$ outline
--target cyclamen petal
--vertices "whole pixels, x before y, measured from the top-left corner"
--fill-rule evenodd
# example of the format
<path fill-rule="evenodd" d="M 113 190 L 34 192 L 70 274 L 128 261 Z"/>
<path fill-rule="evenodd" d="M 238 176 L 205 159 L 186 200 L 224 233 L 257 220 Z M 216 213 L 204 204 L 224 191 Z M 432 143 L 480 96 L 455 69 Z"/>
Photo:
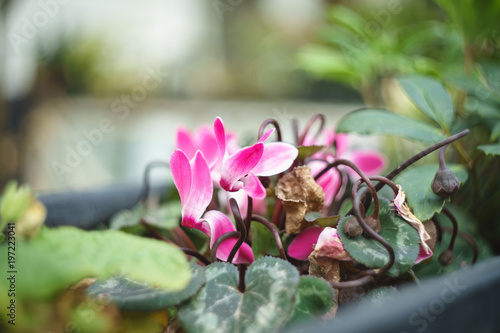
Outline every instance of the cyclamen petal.
<path fill-rule="evenodd" d="M 393 204 L 399 216 L 400 216 L 416 229 L 418 233 L 420 240 L 420 252 L 416 262 L 417 263 L 431 256 L 432 256 L 432 251 L 425 241 L 429 240 L 431 238 L 425 229 L 423 224 L 411 211 L 405 200 L 406 197 L 404 192 L 399 184 L 396 185 L 399 190 L 393 202 Z"/>
<path fill-rule="evenodd" d="M 273 142 L 264 145 L 264 150 L 261 159 L 257 165 L 253 168 L 252 173 L 258 176 L 270 176 L 278 174 L 287 170 L 292 164 L 298 155 L 298 149 L 292 145 L 286 143 L 278 142 Z"/>
<path fill-rule="evenodd" d="M 239 190 L 239 188 L 232 188 L 238 181 L 249 173 L 259 162 L 262 156 L 264 149 L 264 143 L 256 143 L 255 145 L 241 149 L 239 151 L 225 159 L 222 166 L 220 184 L 222 188 L 228 191 Z"/>
<path fill-rule="evenodd" d="M 289 256 L 299 260 L 307 260 L 314 248 L 314 244 L 316 244 L 320 235 L 324 228 L 318 227 L 311 227 L 301 231 L 288 247 L 288 254 Z"/>
<path fill-rule="evenodd" d="M 224 214 L 219 211 L 212 210 L 204 214 L 203 222 L 195 227 L 210 236 L 210 249 L 213 245 L 218 238 L 225 233 L 236 230 L 230 219 Z M 239 250 L 236 253 L 233 259 L 233 263 L 237 264 L 242 263 L 246 263 L 248 264 L 254 261 L 254 256 L 249 244 L 243 243 Z M 238 238 L 236 237 L 231 237 L 221 243 L 218 247 L 216 257 L 221 260 L 227 261 L 228 257 Z"/>
<path fill-rule="evenodd" d="M 243 188 L 248 195 L 254 199 L 258 199 L 257 200 L 265 198 L 267 193 L 266 190 L 260 181 L 256 176 L 251 173 L 246 176 L 242 178 L 243 186 Z"/>
<path fill-rule="evenodd" d="M 202 231 L 210 237 L 210 249 L 213 245 L 218 238 L 225 233 L 230 232 L 236 230 L 232 222 L 226 215 L 219 211 L 212 210 L 205 213 L 203 217 L 203 221 L 200 226 L 196 226 L 196 228 Z"/>
<path fill-rule="evenodd" d="M 219 157 L 220 159 L 224 158 L 224 157 L 226 153 L 226 134 L 224 125 L 222 119 L 219 117 L 217 117 L 214 123 L 214 132 L 219 151 Z"/>
<path fill-rule="evenodd" d="M 383 154 L 374 151 L 360 150 L 354 150 L 349 153 L 349 159 L 354 163 L 368 176 L 375 175 L 379 173 L 384 169 L 386 164 L 386 160 Z"/>
<path fill-rule="evenodd" d="M 181 126 L 177 128 L 176 135 L 176 147 L 181 150 L 185 153 L 188 159 L 189 159 L 193 158 L 195 154 L 197 149 L 193 140 L 192 136 L 190 132 L 187 128 Z"/>
<path fill-rule="evenodd" d="M 197 223 L 211 201 L 213 193 L 213 187 L 209 167 L 202 153 L 198 151 L 195 156 L 190 162 L 191 173 L 191 183 L 188 200 L 183 204 L 182 211 L 182 226 L 193 227 L 196 222 Z"/>
<path fill-rule="evenodd" d="M 257 141 L 260 142 L 264 143 L 275 130 L 276 129 L 272 128 L 265 132 L 262 137 Z"/>
<path fill-rule="evenodd" d="M 251 248 L 247 243 L 243 243 L 236 253 L 233 259 L 232 263 L 237 264 L 250 264 L 255 260 L 253 252 Z M 222 242 L 219 246 L 217 250 L 217 254 L 216 255 L 219 260 L 227 261 L 227 260 L 232 249 L 236 243 L 238 239 L 237 237 L 230 237 Z"/>
<path fill-rule="evenodd" d="M 188 158 L 184 152 L 178 149 L 172 155 L 170 161 L 170 167 L 172 174 L 174 183 L 179 193 L 181 201 L 182 206 L 185 205 L 189 198 L 191 187 L 191 167 Z"/>
<path fill-rule="evenodd" d="M 350 255 L 346 252 L 335 228 L 327 227 L 321 232 L 318 238 L 317 243 L 312 253 L 316 257 L 328 257 L 333 259 L 342 260 L 351 260 Z"/>

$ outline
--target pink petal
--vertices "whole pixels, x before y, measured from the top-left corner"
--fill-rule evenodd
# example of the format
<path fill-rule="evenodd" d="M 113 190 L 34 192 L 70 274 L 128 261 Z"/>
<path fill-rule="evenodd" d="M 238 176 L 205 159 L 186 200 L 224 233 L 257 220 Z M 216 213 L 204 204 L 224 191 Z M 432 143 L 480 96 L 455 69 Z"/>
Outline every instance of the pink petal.
<path fill-rule="evenodd" d="M 244 191 L 246 190 L 241 189 L 241 190 L 235 192 L 219 191 L 219 193 L 223 193 L 224 195 L 220 201 L 221 202 L 223 202 L 223 207 L 229 207 L 229 199 L 233 197 L 236 201 L 240 211 L 241 216 L 245 217 L 247 215 L 248 205 L 248 194 Z M 254 200 L 254 204 L 255 206 L 255 202 Z"/>
<path fill-rule="evenodd" d="M 351 260 L 347 252 L 345 251 L 342 243 L 335 228 L 326 227 L 320 234 L 313 252 L 316 257 L 327 257 L 339 260 Z"/>
<path fill-rule="evenodd" d="M 201 126 L 196 132 L 196 138 L 195 142 L 198 149 L 201 150 L 209 165 L 213 165 L 219 157 L 219 151 L 217 142 L 212 128 L 208 126 Z"/>
<path fill-rule="evenodd" d="M 253 173 L 249 173 L 248 175 L 242 178 L 243 186 L 243 188 L 247 194 L 251 197 L 255 199 L 264 199 L 266 196 L 266 190 L 260 181 Z"/>
<path fill-rule="evenodd" d="M 320 235 L 324 228 L 318 227 L 311 227 L 304 230 L 300 233 L 297 236 L 288 247 L 288 254 L 289 256 L 299 260 L 307 260 L 309 255 L 313 250 L 313 246 L 317 243 L 319 235 Z"/>
<path fill-rule="evenodd" d="M 255 175 L 260 176 L 270 176 L 278 174 L 285 171 L 292 165 L 298 154 L 297 148 L 289 144 L 280 142 L 272 142 L 274 143 L 264 144 L 264 151 L 261 159 L 252 171 Z"/>
<path fill-rule="evenodd" d="M 272 128 L 265 132 L 264 135 L 257 141 L 260 142 L 264 143 L 275 130 L 276 129 Z"/>
<path fill-rule="evenodd" d="M 251 264 L 254 260 L 254 255 L 252 250 L 247 243 L 243 243 L 236 253 L 234 257 L 232 262 L 235 264 Z M 232 249 L 236 243 L 238 239 L 237 237 L 230 237 L 222 242 L 219 246 L 217 250 L 217 258 L 223 261 L 227 261 L 227 260 Z"/>
<path fill-rule="evenodd" d="M 192 227 L 201 217 L 203 213 L 211 201 L 213 193 L 213 187 L 209 167 L 202 153 L 198 151 L 190 163 L 191 169 L 191 186 L 188 200 L 182 208 L 182 214 L 183 218 L 182 223 L 183 226 Z"/>
<path fill-rule="evenodd" d="M 347 151 L 349 144 L 348 139 L 348 135 L 346 134 L 336 134 L 335 137 L 336 147 L 337 157 L 341 158 L 345 158 L 341 156 Z"/>
<path fill-rule="evenodd" d="M 181 126 L 177 128 L 176 135 L 176 148 L 182 150 L 186 155 L 188 159 L 190 159 L 194 157 L 196 150 L 195 144 L 193 142 L 190 131 L 186 128 L 182 126 Z"/>
<path fill-rule="evenodd" d="M 417 264 L 426 259 L 431 257 L 433 254 L 431 249 L 429 247 L 426 252 L 426 250 L 425 247 L 420 244 L 420 247 L 418 257 L 416 261 L 415 260 L 415 264 Z"/>
<path fill-rule="evenodd" d="M 172 154 L 170 161 L 170 169 L 172 173 L 174 183 L 179 193 L 181 201 L 182 207 L 187 202 L 189 197 L 191 186 L 191 169 L 189 161 L 185 153 L 178 149 Z"/>
<path fill-rule="evenodd" d="M 241 149 L 239 151 L 225 159 L 222 166 L 220 184 L 222 188 L 228 191 L 234 191 L 233 187 L 235 183 L 250 172 L 259 162 L 262 156 L 264 149 L 264 143 L 256 143 L 255 145 Z"/>
<path fill-rule="evenodd" d="M 221 118 L 217 117 L 214 123 L 214 132 L 217 144 L 219 151 L 219 158 L 222 158 L 221 159 L 225 156 L 226 150 L 226 137 L 225 128 Z"/>
<path fill-rule="evenodd" d="M 384 155 L 378 152 L 365 150 L 354 150 L 349 153 L 351 161 L 355 163 L 367 176 L 375 175 L 381 172 L 384 168 L 386 164 L 386 159 Z"/>
<path fill-rule="evenodd" d="M 240 148 L 237 141 L 236 135 L 233 133 L 226 133 L 226 150 L 229 155 L 231 155 L 238 151 Z"/>
<path fill-rule="evenodd" d="M 325 195 L 325 202 L 324 206 L 327 207 L 331 205 L 335 196 L 339 190 L 341 183 L 341 178 L 338 172 L 335 168 L 329 170 L 317 180 L 318 185 L 319 185 L 323 188 Z"/>
<path fill-rule="evenodd" d="M 207 234 L 210 238 L 210 249 L 218 237 L 227 232 L 235 231 L 236 230 L 232 222 L 226 215 L 219 211 L 212 210 L 205 213 L 203 217 L 203 222 L 195 227 Z"/>

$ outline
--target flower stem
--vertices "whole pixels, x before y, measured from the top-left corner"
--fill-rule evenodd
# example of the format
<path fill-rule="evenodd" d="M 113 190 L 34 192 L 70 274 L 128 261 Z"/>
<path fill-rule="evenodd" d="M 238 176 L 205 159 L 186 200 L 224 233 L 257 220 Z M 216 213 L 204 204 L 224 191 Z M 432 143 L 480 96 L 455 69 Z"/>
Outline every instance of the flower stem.
<path fill-rule="evenodd" d="M 390 244 L 382 237 L 369 227 L 363 217 L 360 210 L 361 200 L 366 189 L 367 188 L 362 188 L 360 191 L 355 193 L 353 205 L 353 212 L 358 222 L 366 233 L 371 237 L 384 246 L 388 252 L 389 256 L 389 262 L 381 268 L 379 270 L 377 274 L 379 276 L 384 274 L 391 268 L 394 263 L 395 259 L 395 255 L 394 250 Z"/>
<path fill-rule="evenodd" d="M 449 144 L 454 141 L 459 139 L 469 134 L 471 130 L 467 129 L 453 135 L 448 138 L 437 143 L 413 156 L 403 163 L 394 169 L 388 174 L 386 176 L 387 179 L 391 180 L 400 173 L 408 167 L 430 153 L 440 148 Z M 381 189 L 384 185 L 384 183 L 380 183 L 375 187 L 377 191 Z"/>
<path fill-rule="evenodd" d="M 320 124 L 318 129 L 314 137 L 315 138 L 316 138 L 320 135 L 324 128 L 325 122 L 326 120 L 324 115 L 322 114 L 316 114 L 310 119 L 305 128 L 302 134 L 299 138 L 298 142 L 298 146 L 304 145 L 303 144 L 304 140 L 306 136 L 315 122 L 318 120 L 320 121 Z"/>
<path fill-rule="evenodd" d="M 236 201 L 234 198 L 230 198 L 229 203 L 238 228 L 239 233 L 240 233 L 238 241 L 236 242 L 231 251 L 228 257 L 227 261 L 232 264 L 232 261 L 237 252 L 247 237 L 247 230 L 244 222 L 242 219 L 240 211 Z"/>
<path fill-rule="evenodd" d="M 241 233 L 237 231 L 231 231 L 225 233 L 218 237 L 216 241 L 214 243 L 211 250 L 211 258 L 212 262 L 217 262 L 217 258 L 216 256 L 218 248 L 221 243 L 229 238 L 234 237 L 240 237 Z"/>
<path fill-rule="evenodd" d="M 245 276 L 247 268 L 247 265 L 245 264 L 240 264 L 238 265 L 239 277 L 239 281 L 238 290 L 242 293 L 244 293 L 246 288 L 245 283 Z"/>
<path fill-rule="evenodd" d="M 443 206 L 442 211 L 448 218 L 451 222 L 453 226 L 453 231 L 451 237 L 450 243 L 448 247 L 449 250 L 453 251 L 454 245 L 458 232 L 458 224 L 456 219 L 452 213 L 445 207 L 444 208 Z"/>
<path fill-rule="evenodd" d="M 150 190 L 150 176 L 152 169 L 159 167 L 164 167 L 169 168 L 169 163 L 162 161 L 153 161 L 146 166 L 143 176 L 143 187 L 140 194 L 138 201 L 146 202 L 149 196 Z"/>

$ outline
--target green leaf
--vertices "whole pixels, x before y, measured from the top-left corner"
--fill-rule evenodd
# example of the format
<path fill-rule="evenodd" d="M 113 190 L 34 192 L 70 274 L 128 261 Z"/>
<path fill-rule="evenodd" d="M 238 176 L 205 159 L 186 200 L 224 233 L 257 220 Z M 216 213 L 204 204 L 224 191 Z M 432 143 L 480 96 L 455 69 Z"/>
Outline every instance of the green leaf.
<path fill-rule="evenodd" d="M 373 304 L 377 306 L 383 306 L 386 302 L 386 301 L 390 299 L 394 296 L 398 294 L 398 292 L 396 288 L 392 287 L 379 287 L 368 292 L 363 298 L 362 303 L 366 303 L 368 302 Z"/>
<path fill-rule="evenodd" d="M 418 109 L 432 119 L 444 129 L 448 130 L 453 122 L 454 116 L 454 110 L 452 101 L 450 95 L 439 81 L 428 77 L 415 75 L 400 78 L 398 80 L 403 89 Z"/>
<path fill-rule="evenodd" d="M 249 266 L 245 279 L 246 287 L 244 294 L 238 291 L 238 271 L 236 266 L 226 263 L 216 263 L 208 266 L 205 271 L 207 282 L 197 295 L 179 308 L 179 316 L 182 326 L 186 331 L 199 333 L 208 332 L 273 332 L 278 330 L 288 319 L 293 309 L 294 299 L 299 281 L 299 274 L 295 267 L 283 260 L 271 257 L 265 257 L 257 260 Z"/>
<path fill-rule="evenodd" d="M 129 210 L 122 210 L 115 214 L 110 220 L 110 229 L 117 230 L 131 227 L 139 225 L 142 218 L 143 218 L 150 224 L 162 229 L 169 230 L 176 228 L 179 224 L 179 218 L 181 215 L 181 209 L 182 207 L 180 201 L 171 201 L 156 208 L 148 210 L 142 202 L 139 203 Z"/>
<path fill-rule="evenodd" d="M 268 255 L 279 256 L 279 250 L 272 234 L 263 224 L 257 222 L 251 221 L 251 230 L 253 230 L 253 237 L 252 250 L 254 254 L 255 258 L 259 258 L 263 256 Z"/>
<path fill-rule="evenodd" d="M 18 275 L 23 278 L 16 280 L 19 298 L 49 298 L 62 289 L 70 286 L 87 277 L 106 278 L 121 274 L 125 275 L 136 281 L 148 283 L 167 290 L 176 291 L 182 290 L 190 281 L 191 275 L 186 257 L 182 251 L 171 245 L 156 240 L 137 237 L 118 231 L 85 231 L 72 227 L 62 227 L 54 229 L 44 228 L 38 236 L 29 241 L 18 241 L 17 248 Z M 2 245 L 0 249 L 6 253 L 7 247 Z M 1 279 L 0 284 L 8 280 Z"/>
<path fill-rule="evenodd" d="M 306 214 L 304 218 L 307 222 L 314 223 L 322 227 L 334 227 L 337 223 L 341 216 L 341 215 L 330 216 L 326 216 L 326 217 L 321 214 L 317 212 L 310 212 Z"/>
<path fill-rule="evenodd" d="M 493 141 L 498 140 L 496 139 L 500 138 L 500 121 L 498 121 L 493 127 L 491 133 L 491 137 L 489 138 Z"/>
<path fill-rule="evenodd" d="M 195 263 L 191 263 L 190 265 L 193 278 L 185 288 L 180 291 L 168 291 L 153 287 L 147 284 L 136 282 L 124 276 L 119 276 L 104 280 L 98 280 L 89 287 L 86 292 L 91 296 L 99 298 L 104 297 L 115 303 L 121 310 L 140 311 L 154 311 L 163 309 L 169 306 L 178 305 L 183 301 L 193 296 L 201 287 L 205 282 L 205 276 L 203 268 Z"/>
<path fill-rule="evenodd" d="M 380 109 L 361 109 L 347 114 L 338 122 L 337 129 L 337 133 L 347 133 L 352 132 L 360 134 L 380 134 L 393 135 L 412 140 L 428 143 L 435 143 L 446 138 L 440 130 L 422 122 L 409 118 L 394 114 L 388 111 Z"/>
<path fill-rule="evenodd" d="M 423 222 L 430 219 L 435 213 L 439 213 L 444 205 L 446 200 L 438 196 L 432 191 L 431 184 L 436 172 L 439 167 L 436 163 L 431 165 L 427 165 L 413 166 L 407 169 L 397 176 L 394 181 L 402 186 L 407 198 L 407 203 L 412 210 L 413 214 Z M 462 165 L 456 164 L 447 164 L 447 166 L 457 177 L 461 183 L 465 183 L 468 177 L 467 171 Z"/>
<path fill-rule="evenodd" d="M 482 145 L 476 147 L 481 150 L 486 153 L 484 154 L 491 155 L 500 155 L 500 143 L 496 143 L 498 144 Z"/>
<path fill-rule="evenodd" d="M 394 264 L 389 270 L 387 274 L 396 277 L 408 271 L 414 264 L 417 258 L 419 250 L 419 237 L 416 229 L 414 228 L 401 218 L 397 216 L 390 206 L 388 200 L 384 199 L 380 199 L 380 207 L 379 218 L 381 226 L 380 236 L 384 238 L 392 247 L 395 253 L 395 260 Z M 351 216 L 347 216 L 340 220 L 337 230 L 345 249 L 353 259 L 361 263 L 366 265 L 371 268 L 379 268 L 385 265 L 389 260 L 389 256 L 387 250 L 378 242 L 364 234 L 355 238 L 350 238 L 345 232 L 344 225 Z"/>
<path fill-rule="evenodd" d="M 312 145 L 310 146 L 299 146 L 297 147 L 298 151 L 298 159 L 303 160 L 306 158 L 311 156 L 325 148 L 325 146 L 316 145 Z"/>
<path fill-rule="evenodd" d="M 144 215 L 146 213 L 146 209 L 142 203 L 138 203 L 137 205 L 130 209 L 120 211 L 113 215 L 110 220 L 109 224 L 111 230 L 117 230 L 128 227 L 131 227 L 139 224 L 141 219 Z"/>
<path fill-rule="evenodd" d="M 479 74 L 482 81 L 491 93 L 495 95 L 497 99 L 500 99 L 500 66 L 493 64 L 480 64 L 482 65 L 477 65 Z"/>
<path fill-rule="evenodd" d="M 312 276 L 302 276 L 299 282 L 293 311 L 291 319 L 289 320 L 289 324 L 293 324 L 302 321 L 310 319 L 326 314 L 334 304 L 334 291 L 328 282 L 320 278 Z"/>

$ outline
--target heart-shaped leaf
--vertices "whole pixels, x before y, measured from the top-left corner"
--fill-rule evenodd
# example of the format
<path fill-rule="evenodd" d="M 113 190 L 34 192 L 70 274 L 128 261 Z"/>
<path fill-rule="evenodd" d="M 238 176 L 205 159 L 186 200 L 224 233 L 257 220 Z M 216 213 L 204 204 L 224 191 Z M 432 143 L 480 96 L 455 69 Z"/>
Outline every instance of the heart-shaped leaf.
<path fill-rule="evenodd" d="M 380 134 L 393 135 L 412 140 L 428 143 L 436 143 L 446 138 L 440 130 L 427 124 L 417 120 L 398 115 L 382 109 L 362 109 L 357 111 L 351 112 L 344 116 L 338 123 L 337 128 L 337 133 L 348 133 L 350 132 L 362 134 Z"/>
<path fill-rule="evenodd" d="M 454 110 L 452 101 L 450 95 L 439 81 L 425 76 L 414 75 L 412 76 L 403 77 L 398 80 L 405 92 L 418 109 L 432 119 L 444 129 L 449 129 L 454 118 Z"/>
<path fill-rule="evenodd" d="M 140 311 L 154 311 L 163 309 L 169 306 L 176 305 L 193 296 L 201 287 L 205 282 L 205 276 L 203 268 L 194 263 L 190 263 L 191 271 L 193 277 L 189 283 L 183 290 L 175 292 L 163 290 L 144 283 L 140 283 L 123 276 L 119 276 L 104 280 L 98 280 L 91 285 L 87 290 L 88 294 L 94 297 L 101 298 L 105 298 L 115 303 L 121 310 Z"/>
<path fill-rule="evenodd" d="M 166 230 L 171 230 L 179 226 L 179 219 L 181 215 L 181 209 L 182 207 L 180 201 L 171 201 L 154 209 L 147 209 L 142 202 L 139 203 L 131 209 L 120 211 L 111 217 L 110 222 L 110 229 L 117 230 L 139 225 L 142 218 L 143 218 L 150 224 Z"/>
<path fill-rule="evenodd" d="M 413 266 L 417 258 L 419 251 L 419 237 L 416 229 L 414 228 L 396 214 L 391 208 L 388 200 L 380 198 L 380 206 L 379 217 L 381 228 L 379 235 L 383 237 L 392 247 L 395 253 L 395 261 L 393 265 L 386 274 L 392 276 L 398 276 L 407 271 Z M 385 265 L 389 260 L 389 255 L 386 249 L 378 242 L 372 238 L 363 234 L 355 238 L 350 238 L 345 232 L 344 226 L 346 222 L 352 216 L 347 216 L 340 220 L 337 230 L 345 249 L 351 257 L 371 268 L 379 268 Z"/>
<path fill-rule="evenodd" d="M 430 219 L 435 213 L 439 213 L 444 205 L 446 200 L 438 196 L 432 191 L 431 184 L 435 174 L 439 167 L 436 163 L 431 165 L 427 165 L 413 166 L 407 169 L 397 176 L 394 181 L 402 186 L 407 198 L 407 203 L 412 210 L 414 215 L 423 222 Z M 468 175 L 466 170 L 462 165 L 456 164 L 447 164 L 447 166 L 457 177 L 461 183 L 466 182 Z"/>
<path fill-rule="evenodd" d="M 294 299 L 299 281 L 299 274 L 295 267 L 283 260 L 271 257 L 265 257 L 257 260 L 249 267 L 245 278 L 246 288 L 244 294 L 238 291 L 238 271 L 236 266 L 226 263 L 216 263 L 208 266 L 205 270 L 207 282 L 197 295 L 179 308 L 179 318 L 184 329 L 188 332 L 198 333 L 209 332 L 273 332 L 279 329 L 288 319 L 293 309 Z"/>
<path fill-rule="evenodd" d="M 279 250 L 273 235 L 267 227 L 260 223 L 256 222 L 251 222 L 251 230 L 253 231 L 253 235 L 252 250 L 256 259 L 266 255 L 279 256 Z"/>
<path fill-rule="evenodd" d="M 148 283 L 172 291 L 182 290 L 190 281 L 191 275 L 186 257 L 182 251 L 171 245 L 160 241 L 138 237 L 118 231 L 85 231 L 72 227 L 60 227 L 53 229 L 44 228 L 34 239 L 23 241 L 18 241 L 17 257 L 19 264 L 17 268 L 20 278 L 16 281 L 18 290 L 18 297 L 28 299 L 49 298 L 62 289 L 70 286 L 87 277 L 106 278 L 123 274 L 137 281 Z M 8 252 L 6 244 L 0 247 L 0 253 Z M 8 280 L 2 279 L 0 284 L 6 284 Z"/>
<path fill-rule="evenodd" d="M 312 276 L 302 276 L 300 279 L 297 290 L 294 309 L 288 324 L 291 324 L 310 319 L 323 315 L 328 312 L 334 303 L 334 291 L 328 282 L 320 278 Z"/>

